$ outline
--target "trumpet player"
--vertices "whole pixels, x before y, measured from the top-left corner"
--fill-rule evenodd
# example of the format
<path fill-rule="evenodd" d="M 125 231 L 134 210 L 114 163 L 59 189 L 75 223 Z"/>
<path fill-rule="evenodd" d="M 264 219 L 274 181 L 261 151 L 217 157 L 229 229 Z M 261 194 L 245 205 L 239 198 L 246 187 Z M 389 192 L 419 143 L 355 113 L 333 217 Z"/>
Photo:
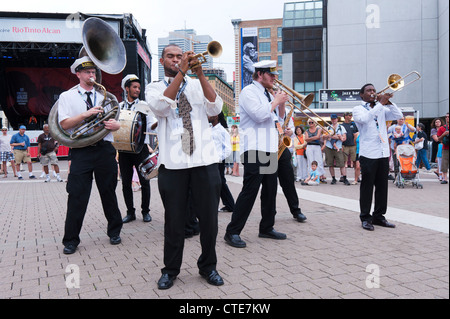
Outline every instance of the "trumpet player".
<path fill-rule="evenodd" d="M 73 254 L 80 242 L 79 236 L 89 200 L 94 175 L 100 195 L 105 216 L 108 222 L 107 231 L 111 244 L 115 245 L 121 242 L 120 234 L 122 226 L 122 218 L 119 209 L 115 191 L 117 183 L 117 164 L 115 159 L 116 151 L 112 144 L 113 138 L 111 132 L 102 139 L 93 145 L 80 148 L 71 148 L 71 165 L 66 188 L 68 193 L 67 210 L 63 240 L 64 254 Z M 76 75 L 79 81 L 78 85 L 60 95 L 59 101 L 58 120 L 62 129 L 71 134 L 76 126 L 82 123 L 85 119 L 103 112 L 101 104 L 104 98 L 103 94 L 96 91 L 93 80 L 95 81 L 97 68 L 90 58 L 85 56 L 76 60 L 71 67 L 72 73 Z M 104 126 L 107 130 L 114 131 L 120 129 L 120 123 L 113 119 L 104 122 Z"/>
<path fill-rule="evenodd" d="M 390 153 L 389 142 L 387 134 L 386 121 L 398 120 L 403 117 L 401 110 L 393 103 L 390 100 L 394 94 L 388 93 L 377 95 L 375 88 L 372 84 L 366 84 L 361 88 L 360 93 L 363 103 L 353 108 L 353 117 L 360 133 L 360 162 L 362 177 L 360 189 L 360 218 L 363 229 L 373 231 L 376 224 L 385 227 L 395 228 L 395 225 L 387 221 L 385 216 L 387 208 L 388 190 L 389 158 Z M 372 215 L 370 213 L 374 189 L 375 187 L 375 207 Z"/>
<path fill-rule="evenodd" d="M 191 65 L 195 65 L 199 61 L 190 50 L 183 53 L 181 47 L 171 43 L 163 49 L 160 61 L 164 68 L 165 76 L 163 81 L 149 84 L 146 88 L 146 99 L 158 121 L 159 161 L 158 174 L 158 186 L 165 212 L 164 243 L 164 267 L 158 283 L 158 289 L 169 289 L 180 272 L 182 260 L 185 236 L 184 229 L 188 211 L 188 202 L 192 202 L 200 227 L 200 241 L 202 253 L 197 262 L 200 275 L 206 279 L 209 284 L 217 286 L 225 284 L 217 271 L 216 241 L 218 229 L 218 217 L 217 210 L 220 198 L 221 184 L 218 167 L 219 157 L 217 153 L 208 120 L 208 116 L 215 116 L 221 113 L 223 102 L 205 77 L 201 66 L 196 66 L 191 70 L 197 75 L 198 81 L 185 75 Z"/>

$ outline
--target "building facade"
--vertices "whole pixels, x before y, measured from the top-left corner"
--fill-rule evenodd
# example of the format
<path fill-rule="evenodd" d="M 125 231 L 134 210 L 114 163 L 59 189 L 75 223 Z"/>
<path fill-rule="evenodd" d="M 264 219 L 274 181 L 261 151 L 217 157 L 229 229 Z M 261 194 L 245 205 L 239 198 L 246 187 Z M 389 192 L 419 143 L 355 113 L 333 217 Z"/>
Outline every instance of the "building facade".
<path fill-rule="evenodd" d="M 244 21 L 237 19 L 231 21 L 234 27 L 235 45 L 235 106 L 238 111 L 238 99 L 241 89 L 252 82 L 251 77 L 253 72 L 252 65 L 256 62 L 266 60 L 273 60 L 277 61 L 280 81 L 283 77 L 282 41 L 282 25 L 283 19 L 254 20 Z"/>
<path fill-rule="evenodd" d="M 366 83 L 373 83 L 379 91 L 387 86 L 387 78 L 394 73 L 404 76 L 412 71 L 418 71 L 422 78 L 402 91 L 395 94 L 394 101 L 402 108 L 413 108 L 420 119 L 427 122 L 436 117 L 444 115 L 449 109 L 448 89 L 449 85 L 449 2 L 444 0 L 398 0 L 394 1 L 344 0 L 307 0 L 285 3 L 283 15 L 283 82 L 302 94 L 315 93 L 316 99 L 312 107 L 339 108 L 353 107 L 357 102 L 319 104 L 319 89 L 357 89 Z M 404 79 L 406 84 L 415 78 Z"/>
<path fill-rule="evenodd" d="M 181 30 L 177 30 L 170 32 L 168 37 L 158 39 L 158 56 L 161 57 L 163 48 L 169 44 L 175 44 L 179 46 L 183 51 L 192 51 L 196 53 L 203 53 L 207 51 L 207 44 L 213 40 L 209 35 L 197 35 L 195 30 L 191 29 L 183 29 Z M 202 65 L 203 68 L 213 68 L 213 60 L 209 55 L 205 55 L 207 62 Z M 164 77 L 164 70 L 162 65 L 158 62 L 158 80 L 162 80 Z"/>

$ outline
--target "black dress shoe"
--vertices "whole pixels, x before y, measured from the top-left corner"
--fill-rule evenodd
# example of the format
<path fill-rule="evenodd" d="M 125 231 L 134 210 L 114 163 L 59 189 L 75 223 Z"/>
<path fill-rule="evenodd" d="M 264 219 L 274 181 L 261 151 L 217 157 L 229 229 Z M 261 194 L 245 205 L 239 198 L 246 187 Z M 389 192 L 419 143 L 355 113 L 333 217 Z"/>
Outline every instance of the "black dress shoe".
<path fill-rule="evenodd" d="M 224 282 L 223 280 L 216 270 L 211 270 L 213 271 L 207 272 L 199 271 L 199 273 L 202 277 L 206 279 L 209 284 L 216 286 L 220 286 L 224 284 Z"/>
<path fill-rule="evenodd" d="M 131 215 L 128 215 L 128 214 L 123 218 L 122 222 L 123 220 L 123 223 L 126 223 L 136 220 L 136 216 L 135 214 Z"/>
<path fill-rule="evenodd" d="M 157 284 L 158 285 L 158 289 L 160 289 L 162 290 L 171 288 L 173 285 L 174 280 L 178 277 L 177 276 L 166 274 L 162 274 Z"/>
<path fill-rule="evenodd" d="M 143 213 L 143 221 L 146 222 L 151 222 L 152 220 L 152 219 L 149 213 Z"/>
<path fill-rule="evenodd" d="M 233 212 L 233 210 L 229 208 L 225 207 L 223 207 L 217 212 L 222 212 L 229 213 Z"/>
<path fill-rule="evenodd" d="M 259 233 L 259 237 L 263 238 L 267 238 L 279 240 L 283 240 L 287 238 L 287 235 L 283 233 L 278 232 L 274 230 L 264 233 Z"/>
<path fill-rule="evenodd" d="M 294 219 L 295 219 L 299 222 L 303 222 L 307 219 L 305 215 L 303 213 L 299 212 L 299 213 L 293 215 Z"/>
<path fill-rule="evenodd" d="M 110 238 L 110 242 L 112 245 L 116 245 L 121 243 L 121 239 L 120 236 L 114 236 Z"/>
<path fill-rule="evenodd" d="M 374 230 L 374 228 L 371 222 L 369 221 L 363 221 L 362 224 L 362 228 L 367 230 L 372 231 Z"/>
<path fill-rule="evenodd" d="M 224 238 L 227 243 L 231 246 L 238 248 L 245 248 L 246 246 L 246 245 L 245 241 L 242 240 L 239 235 L 235 234 L 234 235 L 226 234 L 225 234 Z"/>
<path fill-rule="evenodd" d="M 64 247 L 63 252 L 65 254 L 71 254 L 75 253 L 77 247 L 76 246 L 72 244 L 68 244 L 68 245 Z"/>
<path fill-rule="evenodd" d="M 390 223 L 386 220 L 373 220 L 373 222 L 371 222 L 375 225 L 378 225 L 383 227 L 394 228 L 396 227 L 395 224 Z"/>

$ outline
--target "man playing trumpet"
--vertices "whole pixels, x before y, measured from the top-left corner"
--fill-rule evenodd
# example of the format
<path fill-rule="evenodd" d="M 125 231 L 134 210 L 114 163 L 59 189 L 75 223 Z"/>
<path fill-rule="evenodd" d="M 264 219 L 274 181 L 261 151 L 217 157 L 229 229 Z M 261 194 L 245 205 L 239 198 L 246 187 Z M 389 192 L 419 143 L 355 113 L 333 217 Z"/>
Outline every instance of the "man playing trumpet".
<path fill-rule="evenodd" d="M 203 73 L 201 66 L 196 66 L 192 71 L 197 75 L 198 81 L 185 76 L 190 67 L 198 62 L 191 50 L 183 53 L 180 47 L 170 43 L 162 52 L 160 63 L 164 66 L 165 76 L 163 81 L 149 84 L 146 88 L 146 99 L 158 122 L 158 131 L 159 151 L 158 186 L 165 211 L 164 246 L 164 267 L 161 271 L 162 275 L 158 282 L 158 289 L 169 289 L 180 272 L 182 262 L 185 234 L 184 229 L 188 211 L 188 203 L 191 201 L 199 222 L 202 253 L 197 262 L 200 274 L 210 284 L 218 286 L 224 283 L 221 277 L 216 270 L 217 259 L 215 246 L 218 229 L 218 217 L 217 210 L 220 198 L 221 184 L 218 167 L 219 156 L 216 149 L 207 117 L 218 115 L 222 109 L 223 101 L 214 90 Z"/>

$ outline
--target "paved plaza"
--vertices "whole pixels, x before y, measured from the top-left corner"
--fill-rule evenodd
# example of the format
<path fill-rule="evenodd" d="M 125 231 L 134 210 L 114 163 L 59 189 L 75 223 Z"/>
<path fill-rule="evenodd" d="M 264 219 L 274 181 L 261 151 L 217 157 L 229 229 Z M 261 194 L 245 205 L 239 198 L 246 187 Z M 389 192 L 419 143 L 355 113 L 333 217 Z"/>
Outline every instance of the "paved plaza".
<path fill-rule="evenodd" d="M 248 246 L 242 249 L 230 247 L 223 240 L 225 229 L 231 217 L 231 213 L 219 213 L 219 232 L 217 240 L 218 270 L 226 283 L 219 287 L 209 285 L 198 273 L 197 262 L 200 252 L 199 236 L 186 239 L 181 273 L 170 290 L 157 290 L 157 284 L 163 265 L 163 235 L 164 223 L 162 203 L 158 191 L 156 179 L 151 180 L 151 223 L 144 223 L 139 213 L 136 221 L 123 225 L 121 244 L 113 246 L 106 235 L 106 223 L 97 189 L 93 187 L 91 197 L 81 235 L 82 241 L 74 255 L 64 255 L 62 242 L 67 198 L 66 183 L 58 183 L 54 177 L 50 183 L 44 183 L 44 179 L 28 180 L 27 172 L 23 172 L 24 180 L 13 179 L 11 169 L 7 178 L 0 178 L 0 298 L 53 299 L 159 298 L 182 299 L 330 299 L 449 299 L 449 187 L 439 183 L 433 173 L 420 172 L 423 189 L 417 189 L 407 185 L 403 190 L 390 183 L 387 219 L 398 226 L 394 229 L 378 227 L 372 232 L 362 229 L 359 219 L 359 186 L 332 185 L 328 184 L 315 187 L 296 185 L 302 211 L 308 218 L 305 223 L 297 223 L 289 212 L 285 198 L 280 189 L 277 200 L 276 230 L 286 233 L 289 238 L 280 241 L 259 238 L 260 202 L 259 197 L 241 236 Z M 242 187 L 242 177 L 226 176 L 232 193 L 236 199 Z M 119 206 L 124 217 L 126 210 L 119 181 L 117 189 Z M 63 179 L 67 179 L 67 161 L 60 161 Z M 33 163 L 35 175 L 39 176 L 41 167 L 38 163 Z M 135 206 L 140 207 L 140 193 L 135 191 Z M 353 171 L 349 170 L 349 180 L 353 182 Z"/>

